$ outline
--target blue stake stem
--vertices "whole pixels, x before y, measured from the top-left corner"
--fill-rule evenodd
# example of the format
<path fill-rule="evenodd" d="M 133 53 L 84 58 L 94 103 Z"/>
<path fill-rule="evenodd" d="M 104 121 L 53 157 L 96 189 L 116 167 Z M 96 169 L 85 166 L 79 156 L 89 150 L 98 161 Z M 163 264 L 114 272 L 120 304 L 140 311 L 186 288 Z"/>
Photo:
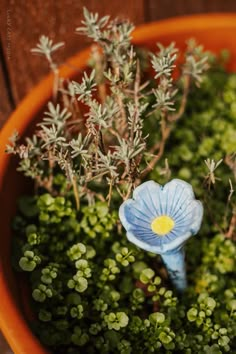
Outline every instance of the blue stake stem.
<path fill-rule="evenodd" d="M 186 289 L 187 285 L 186 273 L 185 260 L 185 254 L 184 247 L 172 251 L 161 255 L 163 261 L 166 267 L 169 274 L 171 280 L 175 286 L 178 291 L 182 292 Z"/>

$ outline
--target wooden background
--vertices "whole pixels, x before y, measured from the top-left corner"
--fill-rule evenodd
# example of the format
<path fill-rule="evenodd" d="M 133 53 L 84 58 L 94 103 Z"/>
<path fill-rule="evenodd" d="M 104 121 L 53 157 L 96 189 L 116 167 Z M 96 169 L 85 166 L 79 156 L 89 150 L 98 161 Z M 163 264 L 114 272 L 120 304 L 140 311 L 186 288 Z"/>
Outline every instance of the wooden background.
<path fill-rule="evenodd" d="M 188 14 L 215 12 L 236 12 L 236 0 L 109 0 L 21 0 L 0 0 L 0 117 L 0 127 L 20 101 L 29 91 L 48 71 L 47 64 L 38 56 L 32 56 L 30 49 L 35 46 L 41 33 L 47 35 L 57 41 L 66 41 L 66 47 L 58 51 L 60 62 L 82 48 L 89 44 L 84 38 L 75 34 L 75 28 L 79 26 L 82 15 L 82 9 L 85 5 L 89 10 L 98 12 L 102 15 L 109 14 L 112 16 L 128 17 L 137 25 L 142 23 L 170 17 Z"/>

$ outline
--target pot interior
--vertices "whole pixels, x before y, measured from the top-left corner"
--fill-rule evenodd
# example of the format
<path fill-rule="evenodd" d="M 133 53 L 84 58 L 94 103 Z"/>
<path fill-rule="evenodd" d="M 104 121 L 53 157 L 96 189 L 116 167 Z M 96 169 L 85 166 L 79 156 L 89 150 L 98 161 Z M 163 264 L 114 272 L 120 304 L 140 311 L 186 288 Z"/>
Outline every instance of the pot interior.
<path fill-rule="evenodd" d="M 29 328 L 26 319 L 31 319 L 31 312 L 29 308 L 29 296 L 25 286 L 21 287 L 25 282 L 23 275 L 13 272 L 11 265 L 11 240 L 14 234 L 11 230 L 11 222 L 16 212 L 17 198 L 22 194 L 32 190 L 32 183 L 15 170 L 17 163 L 14 156 L 7 156 L 4 152 L 8 138 L 15 130 L 19 131 L 20 135 L 25 136 L 33 129 L 52 91 L 52 77 L 50 76 L 38 85 L 29 95 L 17 109 L 0 133 L 0 199 L 1 203 L 0 222 L 1 227 L 0 238 L 0 292 L 1 296 L 0 313 L 0 325 L 6 337 L 15 353 L 28 353 L 41 354 L 46 352 L 34 337 Z M 236 15 L 213 15 L 193 16 L 168 20 L 142 26 L 135 31 L 133 40 L 135 44 L 154 50 L 158 41 L 166 45 L 175 40 L 177 48 L 184 49 L 186 40 L 194 38 L 207 49 L 217 53 L 224 49 L 229 49 L 231 56 L 227 67 L 231 71 L 236 71 L 236 65 L 236 19 Z M 85 67 L 89 54 L 88 49 L 68 61 L 61 71 L 63 77 L 81 77 L 81 70 Z"/>

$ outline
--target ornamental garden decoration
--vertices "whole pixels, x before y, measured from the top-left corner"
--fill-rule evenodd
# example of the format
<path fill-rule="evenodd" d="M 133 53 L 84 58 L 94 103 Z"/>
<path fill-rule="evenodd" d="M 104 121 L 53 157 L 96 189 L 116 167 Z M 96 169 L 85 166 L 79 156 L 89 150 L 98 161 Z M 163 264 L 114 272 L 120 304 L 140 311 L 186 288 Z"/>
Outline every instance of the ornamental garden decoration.
<path fill-rule="evenodd" d="M 185 253 L 183 247 L 188 238 L 198 232 L 202 221 L 203 209 L 201 202 L 195 200 L 191 185 L 181 180 L 174 179 L 163 187 L 153 181 L 145 182 L 136 188 L 133 193 L 133 199 L 126 200 L 121 206 L 119 212 L 121 221 L 127 232 L 127 236 L 129 240 L 142 249 L 161 255 L 174 284 L 178 290 L 182 291 L 187 287 L 185 264 Z"/>

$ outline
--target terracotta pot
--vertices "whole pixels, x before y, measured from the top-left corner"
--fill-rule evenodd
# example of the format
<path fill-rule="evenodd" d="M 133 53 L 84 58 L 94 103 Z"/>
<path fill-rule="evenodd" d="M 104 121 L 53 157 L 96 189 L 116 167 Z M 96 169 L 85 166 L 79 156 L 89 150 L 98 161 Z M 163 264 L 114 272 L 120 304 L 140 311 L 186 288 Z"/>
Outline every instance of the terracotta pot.
<path fill-rule="evenodd" d="M 18 131 L 21 136 L 26 134 L 30 126 L 34 123 L 37 116 L 52 95 L 52 76 L 50 75 L 40 82 L 22 102 L 14 113 L 10 117 L 0 133 L 0 199 L 1 203 L 0 210 L 0 225 L 1 229 L 0 238 L 0 327 L 15 354 L 42 354 L 48 353 L 33 335 L 26 321 L 26 308 L 27 298 L 22 299 L 19 275 L 13 272 L 11 266 L 11 241 L 12 233 L 10 228 L 11 220 L 15 213 L 17 197 L 25 190 L 27 182 L 15 171 L 15 159 L 4 153 L 5 147 L 14 130 Z M 168 44 L 172 41 L 176 42 L 177 47 L 184 48 L 186 40 L 193 37 L 206 48 L 216 53 L 225 48 L 229 49 L 231 53 L 231 59 L 229 65 L 229 70 L 236 70 L 236 18 L 236 14 L 210 14 L 176 18 L 148 24 L 138 27 L 133 36 L 134 43 L 154 49 L 157 41 Z M 69 60 L 60 70 L 62 76 L 70 78 L 77 76 L 86 65 L 90 50 L 84 50 Z"/>

